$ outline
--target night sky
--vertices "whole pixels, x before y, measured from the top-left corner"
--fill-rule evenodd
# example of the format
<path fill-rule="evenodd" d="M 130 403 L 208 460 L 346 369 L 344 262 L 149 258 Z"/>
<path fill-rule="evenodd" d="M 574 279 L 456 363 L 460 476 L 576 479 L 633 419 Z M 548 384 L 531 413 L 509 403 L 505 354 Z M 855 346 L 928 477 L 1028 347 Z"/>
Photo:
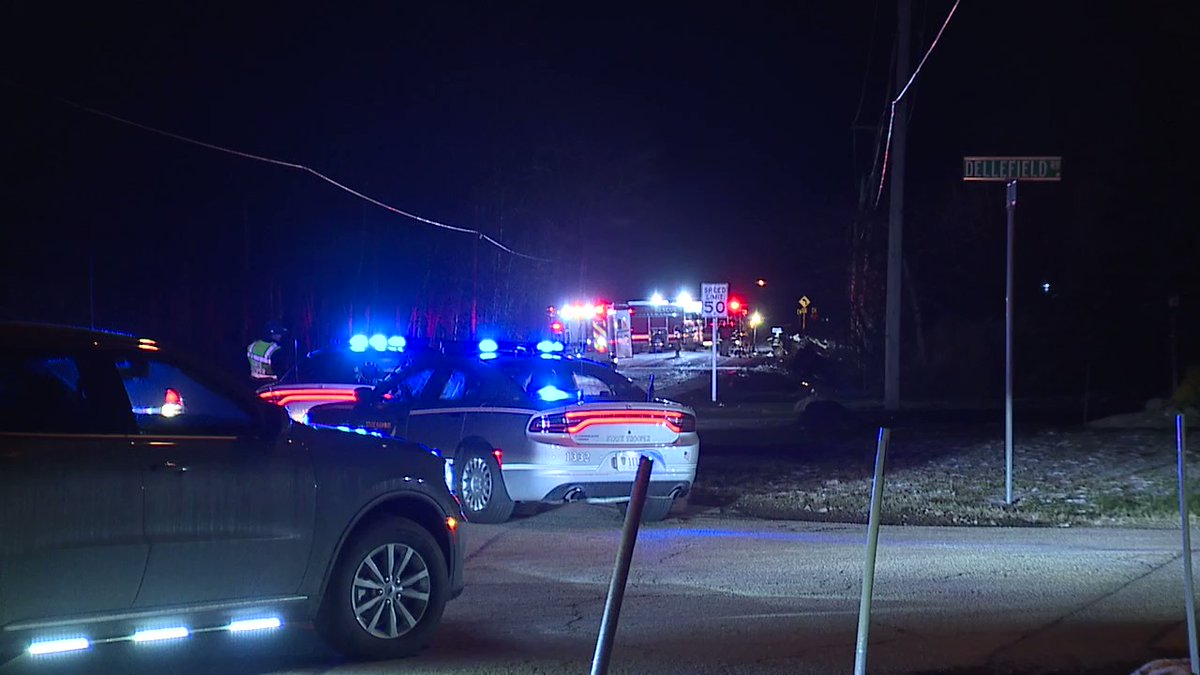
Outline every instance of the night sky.
<path fill-rule="evenodd" d="M 860 210 L 860 188 L 869 178 L 891 86 L 895 2 L 705 4 L 460 3 L 452 6 L 170 3 L 61 6 L 11 1 L 2 8 L 4 177 L 0 194 L 4 278 L 0 316 L 151 332 L 232 363 L 264 320 L 281 315 L 312 347 L 367 327 L 411 332 L 431 319 L 461 321 L 474 286 L 482 329 L 519 335 L 538 323 L 544 306 L 569 298 L 629 299 L 725 279 L 766 312 L 769 323 L 793 323 L 795 298 L 807 294 L 824 312 L 831 338 L 847 333 L 850 223 L 871 222 L 877 255 L 886 240 L 887 191 L 878 209 Z M 1167 382 L 1167 296 L 1179 292 L 1184 355 L 1196 360 L 1199 240 L 1194 207 L 1194 152 L 1196 3 L 963 2 L 911 93 L 905 251 L 928 352 L 952 354 L 931 373 L 994 371 L 1004 280 L 1002 186 L 961 183 L 962 155 L 1063 155 L 1063 183 L 1022 186 L 1018 213 L 1017 298 L 1027 386 L 1069 393 L 1089 363 L 1102 386 L 1162 394 Z M 395 206 L 448 224 L 478 229 L 551 264 L 516 258 L 364 203 L 308 175 L 191 146 L 82 112 L 61 98 L 205 141 L 312 167 Z M 953 2 L 913 0 L 913 66 L 920 60 Z M 916 360 L 916 333 L 905 333 L 906 365 Z M 945 349 L 963 340 L 982 343 L 977 351 Z M 751 286 L 760 275 L 770 281 L 764 293 Z"/>

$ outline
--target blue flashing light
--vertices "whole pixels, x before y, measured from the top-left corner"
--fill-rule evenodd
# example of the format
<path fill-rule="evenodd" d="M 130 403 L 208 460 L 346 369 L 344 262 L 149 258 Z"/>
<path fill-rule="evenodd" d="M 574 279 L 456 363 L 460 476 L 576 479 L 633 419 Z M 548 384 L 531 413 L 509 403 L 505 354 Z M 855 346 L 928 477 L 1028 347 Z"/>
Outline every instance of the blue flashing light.
<path fill-rule="evenodd" d="M 352 352 L 365 352 L 369 343 L 368 336 L 361 334 L 357 334 L 350 338 L 349 345 Z"/>
<path fill-rule="evenodd" d="M 536 345 L 537 351 L 544 353 L 549 353 L 554 351 L 554 342 L 547 340 L 543 340 Z"/>
<path fill-rule="evenodd" d="M 564 352 L 564 343 L 556 341 L 552 343 L 554 352 Z"/>
<path fill-rule="evenodd" d="M 86 638 L 72 638 L 35 642 L 29 645 L 27 649 L 28 654 L 35 656 L 50 654 L 55 654 L 89 649 L 91 645 L 90 641 Z"/>
<path fill-rule="evenodd" d="M 277 617 L 267 617 L 265 618 L 236 620 L 231 622 L 226 628 L 229 632 L 239 632 L 269 630 L 282 627 L 282 620 Z"/>
<path fill-rule="evenodd" d="M 548 385 L 541 388 L 537 391 L 538 396 L 544 401 L 551 402 L 555 402 L 570 399 L 575 396 L 552 385 Z"/>
<path fill-rule="evenodd" d="M 388 340 L 386 336 L 382 334 L 374 334 L 369 340 L 370 347 L 375 350 L 381 352 L 386 350 L 388 345 Z"/>
<path fill-rule="evenodd" d="M 480 341 L 478 346 L 481 353 L 493 353 L 497 352 L 499 347 L 497 342 L 492 339 L 488 338 Z"/>
<path fill-rule="evenodd" d="M 388 338 L 387 343 L 388 348 L 397 351 L 402 351 L 405 349 L 407 342 L 405 337 L 396 335 Z"/>
<path fill-rule="evenodd" d="M 499 355 L 495 352 L 485 352 L 480 354 L 480 360 L 491 360 L 499 357 Z"/>

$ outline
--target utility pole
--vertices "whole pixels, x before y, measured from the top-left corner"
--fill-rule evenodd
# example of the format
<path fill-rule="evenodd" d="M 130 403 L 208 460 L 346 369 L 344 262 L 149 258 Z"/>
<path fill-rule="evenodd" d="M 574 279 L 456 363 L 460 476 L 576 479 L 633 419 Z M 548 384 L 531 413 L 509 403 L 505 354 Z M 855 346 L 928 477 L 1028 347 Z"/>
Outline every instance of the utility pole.
<path fill-rule="evenodd" d="M 896 104 L 890 169 L 891 179 L 889 203 L 889 223 L 886 298 L 884 403 L 887 410 L 898 410 L 900 405 L 900 362 L 902 251 L 904 179 L 905 175 L 907 99 L 902 99 Z M 911 0 L 897 0 L 898 26 L 895 85 L 897 95 L 910 75 L 909 65 L 911 22 Z"/>

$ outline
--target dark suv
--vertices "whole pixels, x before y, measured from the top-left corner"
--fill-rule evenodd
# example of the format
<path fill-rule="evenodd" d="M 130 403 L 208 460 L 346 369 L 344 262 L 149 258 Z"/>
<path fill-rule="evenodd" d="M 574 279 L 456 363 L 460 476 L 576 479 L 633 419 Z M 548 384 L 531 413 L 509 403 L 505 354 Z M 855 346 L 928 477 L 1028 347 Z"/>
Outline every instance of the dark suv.
<path fill-rule="evenodd" d="M 146 338 L 58 327 L 0 323 L 0 649 L 27 652 L 29 658 L 117 641 L 143 642 L 185 637 L 196 632 L 262 630 L 309 619 L 332 645 L 355 658 L 385 658 L 409 655 L 429 644 L 447 602 L 463 588 L 459 505 L 447 488 L 445 462 L 436 452 L 418 444 L 293 425 L 284 411 Z"/>

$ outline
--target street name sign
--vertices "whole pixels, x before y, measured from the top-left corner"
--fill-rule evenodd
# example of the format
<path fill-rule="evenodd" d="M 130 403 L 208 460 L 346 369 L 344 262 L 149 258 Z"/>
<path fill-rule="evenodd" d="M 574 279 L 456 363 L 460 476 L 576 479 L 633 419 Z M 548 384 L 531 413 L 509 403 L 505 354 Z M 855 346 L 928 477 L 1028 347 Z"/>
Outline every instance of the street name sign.
<path fill-rule="evenodd" d="M 963 158 L 963 181 L 988 181 L 1003 182 L 1011 180 L 1053 182 L 1061 181 L 1062 171 L 1062 156 L 1016 157 L 995 157 L 969 156 Z"/>
<path fill-rule="evenodd" d="M 1013 475 L 1014 453 L 1013 414 L 1013 257 L 1014 246 L 1015 212 L 1017 201 L 1017 187 L 1019 182 L 1060 182 L 1062 178 L 1062 156 L 1039 156 L 1029 157 L 1007 156 L 1000 157 L 968 156 L 963 158 L 963 181 L 1002 182 L 1007 184 L 1005 188 L 1005 205 L 1007 216 L 1006 246 L 1007 250 L 1006 274 L 1005 315 L 1005 426 L 1006 503 L 1011 505 L 1013 501 Z"/>

